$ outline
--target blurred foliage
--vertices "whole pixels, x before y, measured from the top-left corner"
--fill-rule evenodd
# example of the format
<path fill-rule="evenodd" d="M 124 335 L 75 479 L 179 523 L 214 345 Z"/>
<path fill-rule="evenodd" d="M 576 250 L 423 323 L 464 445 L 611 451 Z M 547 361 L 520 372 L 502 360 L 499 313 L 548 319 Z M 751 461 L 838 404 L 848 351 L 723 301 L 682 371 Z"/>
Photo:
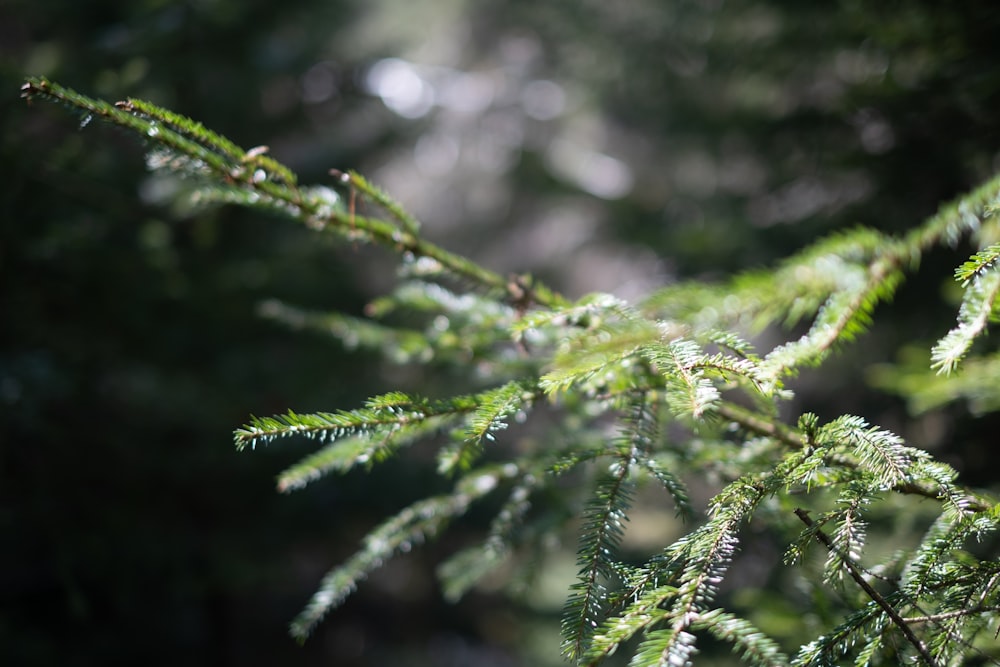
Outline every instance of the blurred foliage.
<path fill-rule="evenodd" d="M 1000 11 L 987 1 L 874 3 L 843 1 L 822 6 L 774 1 L 578 2 L 285 2 L 207 0 L 64 3 L 11 0 L 0 6 L 0 81 L 3 85 L 0 211 L 0 486 L 4 548 L 0 645 L 16 664 L 94 664 L 122 661 L 224 664 L 286 660 L 341 664 L 513 664 L 533 633 L 486 595 L 451 608 L 419 584 L 431 566 L 410 558 L 387 589 L 348 606 L 302 653 L 286 640 L 283 629 L 329 563 L 346 555 L 371 518 L 400 508 L 429 472 L 409 466 L 384 470 L 374 495 L 358 477 L 292 497 L 274 496 L 271 478 L 295 452 L 238 458 L 227 445 L 229 431 L 248 414 L 349 405 L 386 387 L 377 362 L 257 318 L 257 305 L 269 297 L 311 308 L 357 313 L 394 278 L 385 259 L 362 250 L 336 249 L 245 212 L 223 209 L 194 214 L 168 205 L 174 184 L 143 173 L 134 141 L 23 108 L 15 95 L 24 75 L 45 75 L 107 98 L 142 97 L 185 113 L 247 145 L 265 145 L 310 182 L 323 182 L 328 167 L 358 167 L 409 205 L 432 236 L 501 272 L 533 270 L 573 296 L 598 288 L 633 296 L 677 277 L 714 277 L 771 263 L 826 231 L 861 223 L 886 231 L 905 230 L 995 170 L 1000 137 L 995 109 L 1000 85 L 996 40 Z M 873 331 L 843 357 L 844 376 L 802 374 L 799 397 L 824 417 L 853 409 L 939 453 L 977 484 L 995 484 L 990 458 L 996 415 L 974 421 L 953 385 L 928 386 L 914 420 L 893 397 L 865 390 L 846 372 L 892 355 L 903 332 L 930 345 L 945 333 L 953 313 L 927 303 L 965 252 L 932 254 Z M 392 383 L 436 393 L 419 370 L 393 369 Z M 899 388 L 910 377 L 884 368 L 876 384 Z M 96 149 L 94 131 L 117 150 Z M 974 411 L 994 399 L 976 396 Z M 551 600 L 538 613 L 554 618 Z"/>

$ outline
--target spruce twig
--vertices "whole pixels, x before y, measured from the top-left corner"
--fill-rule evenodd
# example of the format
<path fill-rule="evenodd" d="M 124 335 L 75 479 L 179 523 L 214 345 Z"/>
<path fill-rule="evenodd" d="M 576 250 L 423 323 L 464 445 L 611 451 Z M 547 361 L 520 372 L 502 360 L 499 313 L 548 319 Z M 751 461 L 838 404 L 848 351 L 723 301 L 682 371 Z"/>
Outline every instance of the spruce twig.
<path fill-rule="evenodd" d="M 843 562 L 851 577 L 864 591 L 886 614 L 900 630 L 904 636 L 914 647 L 929 667 L 939 667 L 937 662 L 930 653 L 925 645 L 915 634 L 906 621 L 864 578 L 851 558 L 844 554 Z M 812 531 L 816 538 L 831 552 L 837 549 L 829 537 L 812 521 L 807 511 L 797 507 L 794 512 L 799 519 Z"/>

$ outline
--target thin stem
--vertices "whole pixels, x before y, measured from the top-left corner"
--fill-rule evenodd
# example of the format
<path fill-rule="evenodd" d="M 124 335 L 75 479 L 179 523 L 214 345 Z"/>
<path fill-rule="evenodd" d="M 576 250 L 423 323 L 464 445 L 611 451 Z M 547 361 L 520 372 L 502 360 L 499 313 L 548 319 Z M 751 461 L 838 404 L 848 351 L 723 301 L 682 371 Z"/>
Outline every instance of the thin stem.
<path fill-rule="evenodd" d="M 957 610 L 950 612 L 921 616 L 903 618 L 908 623 L 936 623 L 944 620 L 986 613 L 991 613 L 1000 612 L 1000 607 L 992 606 L 987 607 L 979 607 Z"/>
<path fill-rule="evenodd" d="M 803 434 L 779 421 L 776 417 L 763 416 L 730 402 L 721 402 L 714 407 L 714 411 L 725 419 L 729 420 L 754 433 L 773 438 L 794 449 L 803 449 L 809 445 Z"/>
<path fill-rule="evenodd" d="M 723 402 L 714 407 L 715 412 L 724 418 L 756 434 L 772 438 L 794 449 L 802 449 L 809 445 L 807 438 L 800 431 L 781 422 L 775 417 L 760 415 L 731 402 Z M 935 500 L 942 500 L 941 487 L 911 480 L 893 485 L 892 489 L 901 494 L 920 496 Z M 985 511 L 991 507 L 967 493 L 962 506 L 969 511 L 977 512 Z M 850 468 L 858 468 L 858 462 L 843 456 L 835 458 L 835 463 Z"/>
<path fill-rule="evenodd" d="M 381 206 L 397 220 L 408 233 L 417 234 L 420 228 L 420 223 L 399 204 L 384 192 L 370 183 L 362 176 L 354 171 L 343 172 L 336 169 L 331 169 L 330 174 L 337 178 L 343 183 L 347 184 Z"/>

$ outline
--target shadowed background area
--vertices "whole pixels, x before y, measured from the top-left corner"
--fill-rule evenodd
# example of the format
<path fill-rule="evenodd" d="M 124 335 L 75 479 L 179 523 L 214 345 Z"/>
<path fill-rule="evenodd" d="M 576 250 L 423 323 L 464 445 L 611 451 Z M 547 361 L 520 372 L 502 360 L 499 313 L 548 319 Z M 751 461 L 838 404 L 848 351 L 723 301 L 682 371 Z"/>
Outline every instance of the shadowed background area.
<path fill-rule="evenodd" d="M 706 0 L 610 2 L 425 0 L 414 2 L 207 0 L 78 3 L 10 0 L 0 6 L 0 314 L 0 661 L 14 665 L 185 664 L 556 665 L 563 579 L 514 604 L 486 589 L 450 606 L 434 586 L 434 564 L 449 542 L 411 553 L 368 583 L 300 649 L 285 632 L 327 568 L 349 556 L 366 530 L 434 484 L 432 460 L 389 465 L 371 477 L 351 474 L 287 496 L 275 492 L 274 476 L 309 449 L 295 442 L 237 455 L 230 434 L 250 415 L 353 407 L 369 395 L 392 389 L 453 392 L 461 379 L 388 364 L 313 334 L 290 331 L 260 315 L 260 304 L 272 298 L 309 308 L 362 314 L 365 303 L 394 284 L 395 259 L 383 253 L 335 245 L 288 224 L 230 208 L 199 211 L 173 200 L 177 184 L 146 172 L 142 148 L 132 137 L 41 104 L 28 108 L 16 95 L 25 75 L 43 75 L 109 101 L 138 96 L 192 117 L 245 146 L 265 145 L 307 183 L 331 183 L 328 168 L 357 168 L 423 219 L 428 238 L 502 273 L 531 271 L 573 298 L 598 289 L 631 298 L 672 280 L 709 279 L 769 265 L 820 235 L 863 223 L 889 232 L 907 229 L 996 170 L 1000 145 L 999 11 L 991 1 L 824 4 Z M 958 253 L 932 255 L 871 331 L 831 370 L 798 379 L 799 400 L 824 417 L 852 411 L 899 432 L 959 468 L 969 484 L 996 483 L 990 463 L 996 425 L 955 404 L 910 420 L 905 403 L 863 385 L 867 364 L 895 360 L 900 340 L 933 342 L 951 327 L 955 311 L 941 298 Z"/>

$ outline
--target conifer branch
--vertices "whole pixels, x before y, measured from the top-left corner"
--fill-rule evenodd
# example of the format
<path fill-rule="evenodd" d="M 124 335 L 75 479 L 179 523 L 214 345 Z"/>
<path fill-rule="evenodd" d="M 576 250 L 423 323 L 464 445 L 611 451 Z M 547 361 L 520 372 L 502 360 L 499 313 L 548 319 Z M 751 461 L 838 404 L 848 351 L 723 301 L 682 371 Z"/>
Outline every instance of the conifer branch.
<path fill-rule="evenodd" d="M 961 283 L 963 287 L 968 287 L 975 279 L 980 278 L 989 271 L 994 270 L 1000 257 L 1000 244 L 994 244 L 977 252 L 968 260 L 956 269 L 955 274 L 955 279 Z"/>
<path fill-rule="evenodd" d="M 335 337 L 348 349 L 362 348 L 378 350 L 386 357 L 397 363 L 404 363 L 415 360 L 427 360 L 436 352 L 428 339 L 421 331 L 385 326 L 367 319 L 349 316 L 341 313 L 311 312 L 294 307 L 276 300 L 268 300 L 258 306 L 258 312 L 261 316 L 281 323 L 294 330 L 312 330 Z"/>
<path fill-rule="evenodd" d="M 997 300 L 1000 296 L 1000 271 L 995 269 L 987 270 L 970 271 L 972 285 L 965 290 L 958 318 L 958 325 L 936 344 L 932 351 L 932 365 L 939 373 L 948 374 L 954 371 L 961 360 L 967 353 L 976 338 L 985 330 L 988 323 L 995 318 L 995 308 Z"/>
<path fill-rule="evenodd" d="M 906 254 L 898 245 L 894 244 L 880 254 L 868 266 L 863 279 L 853 288 L 832 294 L 822 306 L 809 332 L 796 341 L 779 346 L 764 358 L 763 373 L 776 381 L 783 375 L 802 365 L 820 363 L 837 344 L 851 341 L 870 325 L 872 312 L 877 304 L 891 298 L 903 278 L 902 261 Z"/>
<path fill-rule="evenodd" d="M 148 102 L 138 99 L 130 98 L 115 104 L 116 108 L 126 111 L 139 118 L 143 118 L 151 123 L 159 122 L 164 124 L 174 131 L 192 141 L 198 143 L 204 142 L 229 159 L 239 162 L 246 162 L 247 152 L 225 137 L 217 134 L 194 120 Z M 67 97 L 71 96 L 67 90 Z"/>
<path fill-rule="evenodd" d="M 904 636 L 914 647 L 929 667 L 938 667 L 938 664 L 922 641 L 915 635 L 909 625 L 899 614 L 863 577 L 852 559 L 848 556 L 843 556 L 843 562 L 850 576 L 886 614 L 900 630 Z M 794 512 L 799 519 L 812 531 L 814 536 L 830 551 L 834 551 L 836 548 L 828 536 L 820 529 L 816 528 L 814 523 L 805 510 L 797 508 Z"/>
<path fill-rule="evenodd" d="M 172 112 L 164 113 L 154 105 L 133 100 L 122 103 L 122 108 L 89 98 L 43 78 L 28 78 L 22 89 L 22 96 L 30 100 L 37 97 L 54 101 L 134 131 L 151 142 L 198 161 L 224 182 L 238 183 L 240 187 L 256 192 L 270 202 L 271 207 L 319 231 L 329 230 L 347 238 L 377 244 L 404 254 L 436 261 L 448 272 L 482 287 L 499 291 L 514 301 L 548 307 L 566 304 L 565 300 L 542 284 L 531 281 L 530 290 L 524 290 L 523 281 L 512 281 L 418 236 L 412 221 L 405 219 L 401 224 L 360 216 L 347 211 L 332 209 L 324 203 L 303 197 L 287 167 L 268 162 L 279 176 L 277 181 L 270 180 L 266 169 L 248 169 L 247 153 L 231 142 Z M 367 194 L 375 191 L 359 178 L 353 187 L 361 183 Z M 174 131 L 171 126 L 178 126 L 183 132 Z"/>
<path fill-rule="evenodd" d="M 734 423 L 747 430 L 757 434 L 772 438 L 793 449 L 805 449 L 809 444 L 804 435 L 771 416 L 757 414 L 746 408 L 730 402 L 723 401 L 715 406 L 714 411 L 723 418 Z"/>
<path fill-rule="evenodd" d="M 473 472 L 458 482 L 451 494 L 432 497 L 417 502 L 406 508 L 371 532 L 365 539 L 363 548 L 346 562 L 328 573 L 307 606 L 291 624 L 292 635 L 301 641 L 305 640 L 315 626 L 330 610 L 343 602 L 362 580 L 396 554 L 436 536 L 449 521 L 463 514 L 473 502 L 493 491 L 501 480 L 516 474 L 516 467 L 495 466 Z"/>
<path fill-rule="evenodd" d="M 450 473 L 456 470 L 467 471 L 480 452 L 483 441 L 494 441 L 496 432 L 507 428 L 508 424 L 507 419 L 513 414 L 527 410 L 536 396 L 536 390 L 529 383 L 521 381 L 512 381 L 500 387 L 476 395 L 477 408 L 470 413 L 465 431 L 459 444 L 455 447 L 443 449 L 439 457 L 439 472 Z"/>
<path fill-rule="evenodd" d="M 1000 606 L 979 606 L 946 612 L 920 616 L 904 617 L 903 620 L 909 624 L 938 623 L 942 621 L 988 613 L 996 613 L 1000 612 Z"/>
<path fill-rule="evenodd" d="M 713 408 L 720 398 L 718 389 L 703 370 L 714 366 L 707 358 L 699 345 L 693 341 L 682 339 L 674 339 L 665 345 L 657 344 L 643 346 L 643 350 L 649 360 L 663 375 L 666 382 L 667 400 L 676 414 L 698 419 Z"/>
<path fill-rule="evenodd" d="M 972 641 L 998 611 L 999 566 L 965 545 L 1000 530 L 1000 504 L 958 486 L 956 471 L 859 416 L 842 415 L 820 426 L 817 416 L 805 413 L 793 427 L 778 418 L 784 378 L 825 358 L 868 328 L 877 305 L 887 300 L 928 249 L 976 233 L 983 244 L 993 238 L 983 224 L 1000 202 L 1000 176 L 949 204 L 915 230 L 899 238 L 860 228 L 819 241 L 769 271 L 747 273 L 722 286 L 687 284 L 662 289 L 635 307 L 610 295 L 593 294 L 572 303 L 527 276 L 503 276 L 422 238 L 418 221 L 404 207 L 356 172 L 331 171 L 348 203 L 332 187 L 299 187 L 296 175 L 261 146 L 247 150 L 183 115 L 134 98 L 112 106 L 36 77 L 22 87 L 23 97 L 47 99 L 127 129 L 151 146 L 148 165 L 190 178 L 192 200 L 202 204 L 230 203 L 279 214 L 318 232 L 382 246 L 404 256 L 402 286 L 371 304 L 365 314 L 373 319 L 400 312 L 426 323 L 405 329 L 357 317 L 302 311 L 273 300 L 261 305 L 261 314 L 291 326 L 333 334 L 347 346 L 378 349 L 395 362 L 476 364 L 492 388 L 434 400 L 393 391 L 374 397 L 359 409 L 253 418 L 233 435 L 238 449 L 298 435 L 318 440 L 320 448 L 279 475 L 278 490 L 290 492 L 322 477 L 385 461 L 413 443 L 443 431 L 451 440 L 437 448 L 438 469 L 452 491 L 418 500 L 372 530 L 354 556 L 329 572 L 291 630 L 300 639 L 387 559 L 437 535 L 479 499 L 505 488 L 484 537 L 438 569 L 447 598 L 457 599 L 522 548 L 540 549 L 546 535 L 575 518 L 564 506 L 538 520 L 530 510 L 538 498 L 585 464 L 610 462 L 584 498 L 577 556 L 578 576 L 563 610 L 563 653 L 580 664 L 598 665 L 627 641 L 637 641 L 632 666 L 688 664 L 697 651 L 697 637 L 706 634 L 732 645 L 744 662 L 768 667 L 789 663 L 777 645 L 746 619 L 717 606 L 718 589 L 740 544 L 740 531 L 751 518 L 771 517 L 791 493 L 806 493 L 837 506 L 815 522 L 803 508 L 794 511 L 806 527 L 786 554 L 794 562 L 814 539 L 826 547 L 825 581 L 843 580 L 845 571 L 871 600 L 822 637 L 802 645 L 794 664 L 829 664 L 861 642 L 856 664 L 871 663 L 888 652 L 883 631 L 894 625 L 929 667 L 947 664 L 978 650 Z M 696 515 L 685 484 L 689 477 L 730 481 L 710 500 L 705 521 L 637 566 L 617 554 L 638 481 L 658 480 L 685 518 Z M 933 499 L 939 515 L 916 547 L 870 568 L 899 574 L 895 593 L 881 595 L 865 578 L 868 509 L 888 490 Z M 952 373 L 995 318 L 1000 291 L 1000 244 L 983 247 L 954 272 L 964 291 L 957 325 L 933 348 L 932 369 Z M 486 443 L 548 395 L 565 415 L 546 447 L 526 446 L 490 465 L 479 463 Z M 737 332 L 809 320 L 808 333 L 761 356 Z M 963 368 L 965 376 L 984 368 L 966 393 L 992 391 L 991 359 L 972 358 Z M 357 198 L 380 209 L 374 217 L 359 214 Z M 621 422 L 617 436 L 602 430 L 611 417 Z M 922 640 L 910 626 L 920 623 L 929 627 Z M 457 281 L 466 293 L 444 287 Z"/>
<path fill-rule="evenodd" d="M 431 416 L 419 422 L 337 440 L 323 447 L 280 473 L 277 482 L 279 492 L 287 492 L 299 489 L 331 472 L 344 473 L 358 466 L 370 467 L 387 459 L 401 449 L 443 428 L 453 419 L 454 415 Z"/>
<path fill-rule="evenodd" d="M 333 440 L 386 428 L 398 428 L 425 421 L 429 417 L 450 414 L 459 414 L 474 409 L 475 403 L 469 399 L 432 403 L 397 392 L 383 395 L 370 400 L 365 408 L 350 411 L 325 412 L 306 414 L 298 414 L 292 411 L 273 417 L 252 417 L 250 422 L 234 432 L 234 438 L 237 449 L 241 450 L 248 446 L 255 448 L 258 443 L 268 444 L 275 439 L 293 436 L 302 436 L 322 441 Z"/>
<path fill-rule="evenodd" d="M 665 622 L 666 627 L 648 632 L 635 654 L 634 665 L 687 664 L 696 649 L 692 630 L 712 624 L 713 613 L 706 609 L 713 599 L 738 546 L 737 529 L 753 512 L 757 505 L 775 486 L 783 481 L 783 475 L 774 475 L 764 484 L 743 477 L 730 484 L 710 502 L 710 522 L 673 544 L 666 552 L 667 560 L 680 565 L 676 583 L 671 582 L 672 595 L 667 612 L 659 612 L 652 617 L 646 612 L 636 617 L 630 610 L 617 623 L 623 624 L 625 618 L 636 619 L 642 628 Z M 619 626 L 613 637 L 628 636 L 623 630 L 636 631 L 631 624 Z M 756 643 L 764 653 L 767 641 L 761 636 Z M 611 649 L 603 635 L 600 644 L 605 652 Z M 749 639 L 753 632 L 748 630 L 742 637 Z M 721 628 L 716 628 L 719 633 L 726 632 Z"/>
<path fill-rule="evenodd" d="M 631 454 L 626 452 L 613 465 L 610 473 L 596 488 L 594 498 L 587 509 L 578 552 L 579 577 L 564 608 L 562 628 L 564 642 L 563 651 L 568 658 L 578 661 L 585 654 L 594 631 L 602 619 L 607 587 L 616 577 L 614 558 L 623 533 L 628 509 L 631 504 L 630 468 L 633 462 Z"/>
<path fill-rule="evenodd" d="M 365 178 L 355 171 L 343 172 L 333 168 L 329 172 L 343 183 L 348 184 L 372 201 L 386 209 L 400 224 L 405 231 L 418 236 L 421 224 L 414 218 L 397 202 L 390 197 L 387 193 L 368 182 Z"/>
<path fill-rule="evenodd" d="M 445 598 L 451 601 L 457 601 L 471 588 L 506 560 L 516 544 L 515 531 L 523 522 L 532 504 L 530 496 L 541 485 L 544 473 L 525 467 L 521 476 L 511 490 L 506 501 L 491 522 L 488 538 L 480 544 L 457 553 L 439 566 L 437 572 L 442 584 Z"/>
<path fill-rule="evenodd" d="M 783 653 L 777 643 L 746 620 L 720 609 L 716 609 L 700 614 L 692 624 L 693 630 L 705 630 L 718 639 L 733 645 L 733 650 L 740 653 L 745 661 L 760 667 L 782 667 L 789 664 L 788 657 Z"/>
<path fill-rule="evenodd" d="M 924 471 L 935 476 L 929 480 L 922 480 L 912 475 L 905 475 L 890 485 L 892 489 L 903 494 L 916 495 L 935 500 L 950 499 L 959 504 L 965 512 L 983 512 L 992 506 L 968 492 L 954 488 L 948 475 L 942 476 L 939 470 L 916 464 L 915 471 Z M 811 445 L 808 437 L 802 432 L 787 425 L 775 418 L 757 414 L 741 406 L 728 402 L 722 402 L 714 408 L 715 413 L 751 432 L 774 439 L 793 449 L 802 449 Z M 838 464 L 851 468 L 857 468 L 860 463 L 849 458 L 837 457 L 832 459 Z M 898 460 L 895 465 L 901 465 Z"/>
<path fill-rule="evenodd" d="M 1000 200 L 1000 174 L 996 174 L 989 180 L 968 193 L 962 195 L 942 205 L 937 213 L 904 237 L 902 247 L 911 249 L 911 256 L 915 259 L 935 245 L 944 244 L 954 247 L 965 235 L 977 232 L 981 227 L 984 220 L 995 213 L 997 204 Z"/>
<path fill-rule="evenodd" d="M 612 367 L 621 367 L 624 362 L 636 356 L 642 347 L 657 338 L 660 334 L 653 324 L 644 320 L 630 320 L 623 322 L 614 322 L 602 325 L 594 331 L 581 332 L 571 339 L 571 343 L 558 353 L 553 360 L 553 368 L 541 378 L 540 385 L 548 394 L 553 395 L 565 392 L 575 385 L 579 385 L 596 378 L 600 382 L 602 376 Z"/>

